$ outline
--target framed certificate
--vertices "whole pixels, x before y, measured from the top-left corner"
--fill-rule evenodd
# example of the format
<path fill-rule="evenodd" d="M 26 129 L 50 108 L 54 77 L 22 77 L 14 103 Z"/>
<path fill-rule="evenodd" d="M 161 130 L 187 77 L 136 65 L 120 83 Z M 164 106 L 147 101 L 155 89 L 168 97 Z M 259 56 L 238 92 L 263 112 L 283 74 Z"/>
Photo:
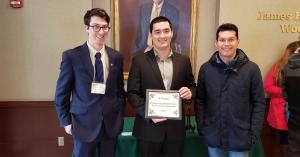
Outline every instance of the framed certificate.
<path fill-rule="evenodd" d="M 146 92 L 146 98 L 145 117 L 148 118 L 164 118 L 177 120 L 181 120 L 182 118 L 182 103 L 180 95 L 178 91 L 174 90 L 159 90 L 147 89 Z"/>

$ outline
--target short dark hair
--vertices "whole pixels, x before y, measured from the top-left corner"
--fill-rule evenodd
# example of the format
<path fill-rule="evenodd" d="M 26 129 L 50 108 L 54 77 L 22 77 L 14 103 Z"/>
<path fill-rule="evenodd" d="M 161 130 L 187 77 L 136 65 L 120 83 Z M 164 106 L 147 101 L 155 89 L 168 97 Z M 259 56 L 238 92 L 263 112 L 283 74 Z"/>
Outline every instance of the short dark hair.
<path fill-rule="evenodd" d="M 219 34 L 219 32 L 228 31 L 234 31 L 236 35 L 237 38 L 239 38 L 238 33 L 238 27 L 235 25 L 231 23 L 226 23 L 221 25 L 220 25 L 217 30 L 216 35 L 216 40 L 218 40 Z"/>
<path fill-rule="evenodd" d="M 109 25 L 110 19 L 110 18 L 106 11 L 104 9 L 98 8 L 94 8 L 92 9 L 87 11 L 85 15 L 84 16 L 84 24 L 87 26 L 89 26 L 91 19 L 92 16 L 97 16 L 104 19 Z"/>
<path fill-rule="evenodd" d="M 155 18 L 151 21 L 150 26 L 150 33 L 151 33 L 153 29 L 153 25 L 156 23 L 163 22 L 168 22 L 170 26 L 171 30 L 173 29 L 171 21 L 167 18 L 163 16 L 159 16 Z"/>

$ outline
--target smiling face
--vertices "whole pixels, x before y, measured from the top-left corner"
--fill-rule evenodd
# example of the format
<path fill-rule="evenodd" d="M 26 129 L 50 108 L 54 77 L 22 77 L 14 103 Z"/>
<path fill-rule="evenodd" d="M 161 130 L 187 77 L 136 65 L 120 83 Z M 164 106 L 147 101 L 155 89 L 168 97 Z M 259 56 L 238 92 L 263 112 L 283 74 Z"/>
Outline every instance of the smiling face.
<path fill-rule="evenodd" d="M 154 23 L 153 25 L 153 29 L 151 33 L 153 42 L 153 46 L 158 50 L 163 50 L 170 49 L 170 45 L 172 37 L 173 37 L 173 33 L 171 28 L 168 22 L 166 21 L 161 21 L 163 22 Z"/>
<path fill-rule="evenodd" d="M 235 31 L 222 31 L 218 33 L 218 38 L 215 43 L 215 45 L 219 52 L 219 54 L 222 60 L 226 63 L 226 62 L 231 60 L 235 57 L 236 53 L 240 40 L 237 38 L 236 33 Z"/>
<path fill-rule="evenodd" d="M 108 24 L 103 18 L 96 16 L 92 16 L 90 21 L 89 26 L 86 26 L 86 31 L 88 34 L 88 40 L 89 42 L 95 49 L 102 48 L 106 41 L 108 37 L 108 31 L 104 31 L 103 29 L 100 29 L 100 31 L 94 31 L 93 26 L 99 25 L 97 26 L 103 27 L 108 26 Z"/>

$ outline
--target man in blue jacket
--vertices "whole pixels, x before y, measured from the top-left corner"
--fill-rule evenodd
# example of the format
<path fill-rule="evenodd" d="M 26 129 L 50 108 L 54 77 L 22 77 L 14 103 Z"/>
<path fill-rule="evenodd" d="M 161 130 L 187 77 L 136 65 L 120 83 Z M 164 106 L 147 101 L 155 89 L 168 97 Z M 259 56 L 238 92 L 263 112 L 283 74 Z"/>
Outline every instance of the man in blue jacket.
<path fill-rule="evenodd" d="M 197 90 L 195 107 L 198 130 L 203 134 L 205 141 L 208 145 L 208 149 L 210 157 L 222 157 L 227 155 L 231 157 L 247 157 L 252 144 L 259 138 L 264 116 L 264 95 L 262 79 L 259 67 L 253 62 L 250 61 L 244 52 L 240 49 L 238 49 L 239 42 L 238 29 L 234 24 L 227 23 L 220 26 L 217 30 L 215 46 L 219 50 L 213 54 L 209 61 L 203 64 L 200 69 L 197 84 Z"/>
<path fill-rule="evenodd" d="M 63 52 L 60 70 L 60 74 L 57 83 L 55 98 L 56 109 L 61 127 L 64 127 L 66 133 L 73 136 L 74 146 L 73 154 L 77 157 L 90 157 L 95 156 L 95 150 L 99 150 L 97 156 L 114 156 L 115 152 L 117 137 L 122 130 L 123 126 L 123 113 L 125 101 L 125 94 L 123 80 L 123 58 L 120 53 L 106 46 L 105 45 L 108 35 L 110 29 L 109 24 L 110 18 L 104 9 L 95 8 L 87 11 L 84 17 L 85 30 L 88 36 L 87 42 L 75 48 Z"/>

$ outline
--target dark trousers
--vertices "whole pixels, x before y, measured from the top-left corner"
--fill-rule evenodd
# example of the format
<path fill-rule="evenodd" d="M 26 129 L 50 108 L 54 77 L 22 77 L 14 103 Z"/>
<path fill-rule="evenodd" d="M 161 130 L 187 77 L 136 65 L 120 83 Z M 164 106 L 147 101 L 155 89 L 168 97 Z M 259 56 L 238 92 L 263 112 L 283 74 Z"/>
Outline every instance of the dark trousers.
<path fill-rule="evenodd" d="M 83 142 L 73 138 L 74 142 L 74 149 L 73 151 L 74 157 L 114 157 L 116 148 L 117 138 L 112 138 L 108 137 L 107 133 L 106 133 L 104 125 L 103 125 L 100 132 L 98 136 L 94 141 L 90 142 Z"/>
<path fill-rule="evenodd" d="M 141 157 L 181 157 L 183 154 L 183 149 L 184 141 L 173 141 L 167 140 L 165 139 L 164 141 L 160 142 L 151 142 L 142 140 L 138 140 L 138 147 L 137 145 L 138 151 L 138 156 Z"/>
<path fill-rule="evenodd" d="M 288 131 L 286 130 L 278 130 L 279 135 L 280 139 L 280 144 L 283 145 L 287 145 L 288 143 Z"/>
<path fill-rule="evenodd" d="M 289 146 L 288 151 L 288 157 L 300 157 L 300 125 L 295 123 L 296 122 L 292 122 L 291 118 L 288 123 L 288 148 Z"/>

